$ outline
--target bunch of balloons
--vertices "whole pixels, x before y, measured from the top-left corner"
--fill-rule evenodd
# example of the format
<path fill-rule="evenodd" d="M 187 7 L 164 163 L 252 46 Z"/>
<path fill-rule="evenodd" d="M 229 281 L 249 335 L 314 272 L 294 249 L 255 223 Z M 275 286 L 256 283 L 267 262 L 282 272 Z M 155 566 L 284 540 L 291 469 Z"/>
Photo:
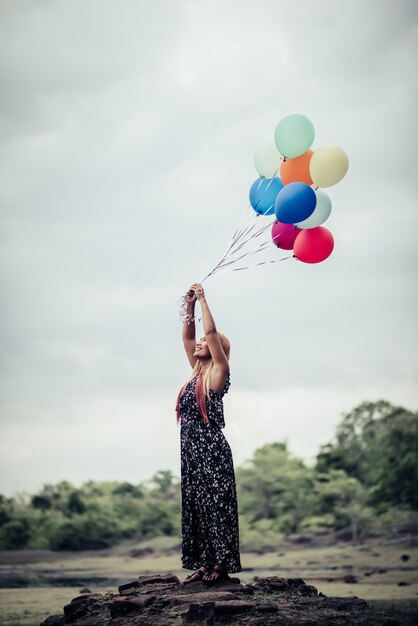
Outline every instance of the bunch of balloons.
<path fill-rule="evenodd" d="M 277 247 L 287 250 L 292 250 L 297 259 L 306 263 L 318 263 L 329 257 L 334 247 L 334 240 L 330 231 L 321 225 L 330 217 L 332 207 L 331 200 L 322 189 L 336 184 L 345 176 L 349 164 L 347 155 L 340 147 L 330 145 L 311 150 L 315 134 L 312 122 L 303 114 L 291 114 L 280 120 L 275 130 L 274 138 L 267 139 L 260 144 L 255 153 L 255 163 L 259 178 L 252 184 L 249 194 L 251 206 L 258 215 L 276 215 L 272 228 L 272 240 Z"/>

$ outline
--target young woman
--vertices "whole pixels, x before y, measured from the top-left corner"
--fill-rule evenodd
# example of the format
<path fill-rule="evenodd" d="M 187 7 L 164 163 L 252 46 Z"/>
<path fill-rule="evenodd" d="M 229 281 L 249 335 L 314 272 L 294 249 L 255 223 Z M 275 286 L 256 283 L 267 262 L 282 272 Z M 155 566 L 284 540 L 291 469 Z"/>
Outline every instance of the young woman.
<path fill-rule="evenodd" d="M 190 319 L 183 324 L 183 343 L 193 372 L 180 391 L 177 402 L 177 419 L 181 424 L 181 480 L 182 502 L 182 568 L 196 570 L 183 581 L 183 585 L 200 580 L 211 584 L 222 578 L 228 578 L 228 572 L 244 571 L 240 564 L 238 513 L 235 477 L 231 449 L 221 429 L 225 427 L 223 412 L 223 397 L 229 387 L 229 362 L 230 344 L 225 336 L 218 333 L 202 287 L 199 283 L 194 283 L 187 297 L 187 311 Z M 196 343 L 194 313 L 196 300 L 200 303 L 205 336 Z"/>

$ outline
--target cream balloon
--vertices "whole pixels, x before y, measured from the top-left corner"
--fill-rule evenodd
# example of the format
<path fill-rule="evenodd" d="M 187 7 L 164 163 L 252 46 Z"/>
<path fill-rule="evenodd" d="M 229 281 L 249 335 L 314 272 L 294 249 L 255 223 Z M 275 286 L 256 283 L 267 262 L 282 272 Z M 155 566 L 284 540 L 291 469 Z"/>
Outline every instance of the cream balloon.
<path fill-rule="evenodd" d="M 348 169 L 349 163 L 347 154 L 337 146 L 331 145 L 318 148 L 314 153 L 310 161 L 310 174 L 314 184 L 319 187 L 328 187 L 336 184 L 344 177 Z"/>
<path fill-rule="evenodd" d="M 254 159 L 256 168 L 259 175 L 265 178 L 271 178 L 278 174 L 279 167 L 280 169 L 281 158 L 276 146 L 274 139 L 266 139 L 257 148 Z"/>
<path fill-rule="evenodd" d="M 328 218 L 331 212 L 332 206 L 331 200 L 327 194 L 319 189 L 315 191 L 317 202 L 314 211 L 308 218 L 300 222 L 293 224 L 297 227 L 303 229 L 308 229 L 317 227 L 324 223 Z"/>

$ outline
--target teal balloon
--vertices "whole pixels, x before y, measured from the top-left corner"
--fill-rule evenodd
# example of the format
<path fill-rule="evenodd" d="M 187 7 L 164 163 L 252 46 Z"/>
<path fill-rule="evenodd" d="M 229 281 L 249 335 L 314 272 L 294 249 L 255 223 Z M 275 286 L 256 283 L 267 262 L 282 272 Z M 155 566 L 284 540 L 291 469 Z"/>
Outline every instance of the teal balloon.
<path fill-rule="evenodd" d="M 315 133 L 312 122 L 305 116 L 301 114 L 292 114 L 283 118 L 278 124 L 275 130 L 274 138 L 278 150 L 284 157 L 294 158 L 306 152 L 310 147 L 314 141 Z"/>

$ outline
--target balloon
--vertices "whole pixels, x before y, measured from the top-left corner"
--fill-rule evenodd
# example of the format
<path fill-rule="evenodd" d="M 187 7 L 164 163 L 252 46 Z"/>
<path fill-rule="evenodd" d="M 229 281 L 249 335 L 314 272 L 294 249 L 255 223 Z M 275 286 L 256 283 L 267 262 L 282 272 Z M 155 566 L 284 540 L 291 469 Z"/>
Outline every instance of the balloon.
<path fill-rule="evenodd" d="M 331 232 L 322 226 L 319 226 L 315 228 L 302 230 L 297 236 L 293 248 L 295 257 L 301 261 L 307 263 L 317 263 L 322 261 L 329 257 L 334 247 L 334 240 Z"/>
<path fill-rule="evenodd" d="M 317 199 L 316 207 L 312 214 L 306 219 L 300 222 L 294 224 L 301 229 L 310 229 L 319 226 L 325 222 L 328 218 L 331 212 L 332 206 L 331 200 L 327 194 L 319 189 L 314 191 Z"/>
<path fill-rule="evenodd" d="M 272 235 L 273 243 L 279 248 L 287 250 L 292 250 L 294 242 L 298 234 L 302 230 L 290 224 L 285 224 L 281 222 L 277 221 L 273 223 L 272 230 Z"/>
<path fill-rule="evenodd" d="M 281 158 L 273 139 L 265 139 L 258 147 L 255 153 L 255 165 L 259 175 L 266 178 L 271 178 L 278 174 L 280 166 Z"/>
<path fill-rule="evenodd" d="M 293 182 L 303 182 L 308 185 L 312 185 L 312 179 L 310 175 L 309 166 L 310 161 L 313 154 L 313 150 L 309 150 L 296 158 L 286 158 L 281 165 L 280 170 L 280 176 L 284 185 Z"/>
<path fill-rule="evenodd" d="M 314 128 L 312 123 L 306 116 L 299 114 L 292 114 L 283 118 L 276 127 L 274 138 L 278 150 L 283 156 L 293 158 L 303 154 L 309 149 L 313 142 L 315 134 Z"/>
<path fill-rule="evenodd" d="M 313 212 L 315 208 L 317 200 L 314 190 L 303 182 L 293 182 L 283 187 L 276 198 L 275 205 L 275 211 L 277 220 L 284 223 L 294 224 L 308 218 Z"/>
<path fill-rule="evenodd" d="M 314 152 L 310 162 L 310 174 L 315 185 L 319 187 L 328 187 L 333 185 L 340 181 L 345 175 L 348 169 L 349 163 L 347 154 L 342 149 L 337 146 L 330 145 L 319 148 Z"/>
<path fill-rule="evenodd" d="M 258 178 L 251 186 L 249 194 L 250 204 L 256 213 L 264 215 L 270 215 L 274 213 L 274 207 L 276 198 L 278 194 L 283 187 L 283 184 L 280 178 L 276 177 L 270 179 L 266 178 Z"/>

